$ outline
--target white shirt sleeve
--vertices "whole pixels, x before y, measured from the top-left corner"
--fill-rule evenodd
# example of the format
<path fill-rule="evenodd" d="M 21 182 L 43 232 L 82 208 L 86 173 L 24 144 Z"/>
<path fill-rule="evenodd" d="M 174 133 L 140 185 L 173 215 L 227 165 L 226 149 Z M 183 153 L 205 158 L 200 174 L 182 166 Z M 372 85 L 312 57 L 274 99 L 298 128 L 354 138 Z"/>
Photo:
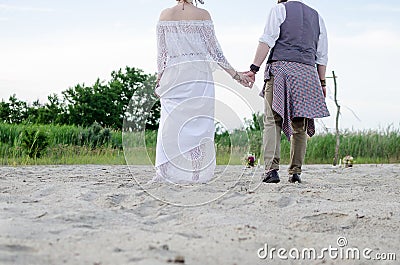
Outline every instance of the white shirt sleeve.
<path fill-rule="evenodd" d="M 273 8 L 272 8 L 268 18 L 267 21 L 264 31 L 264 33 L 259 40 L 261 42 L 266 44 L 271 48 L 273 48 L 280 35 L 280 28 L 281 24 L 285 21 L 286 17 L 286 10 L 284 5 L 282 4 L 278 4 Z"/>
<path fill-rule="evenodd" d="M 316 57 L 317 57 L 316 63 L 320 65 L 324 65 L 326 66 L 328 62 L 328 43 L 327 32 L 326 27 L 324 21 L 321 16 L 319 16 L 320 32 L 320 34 L 318 44 Z"/>
<path fill-rule="evenodd" d="M 158 72 L 158 76 L 161 77 L 161 76 L 164 71 L 166 67 L 167 61 L 167 48 L 165 38 L 165 32 L 163 27 L 159 25 L 157 25 L 157 58 Z"/>
<path fill-rule="evenodd" d="M 205 26 L 201 28 L 202 32 L 201 37 L 206 36 L 207 38 L 203 37 L 205 38 L 203 40 L 206 45 L 209 55 L 212 59 L 212 60 L 216 62 L 221 66 L 226 69 L 233 69 L 224 55 L 221 47 L 218 41 L 215 32 L 214 25 L 212 22 L 211 25 L 205 25 Z"/>

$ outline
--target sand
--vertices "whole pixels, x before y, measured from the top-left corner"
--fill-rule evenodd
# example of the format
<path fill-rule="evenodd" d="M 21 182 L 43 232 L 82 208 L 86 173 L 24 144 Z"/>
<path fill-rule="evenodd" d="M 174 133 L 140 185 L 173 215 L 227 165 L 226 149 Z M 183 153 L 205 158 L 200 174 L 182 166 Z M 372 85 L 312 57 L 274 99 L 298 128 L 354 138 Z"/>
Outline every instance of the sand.
<path fill-rule="evenodd" d="M 174 186 L 162 184 L 146 184 L 148 178 L 153 175 L 152 167 L 102 166 L 56 166 L 0 167 L 0 264 L 89 264 L 93 265 L 120 264 L 238 264 L 400 264 L 400 165 L 356 165 L 351 169 L 335 168 L 329 165 L 309 165 L 305 167 L 302 184 L 287 184 L 286 168 L 281 169 L 282 182 L 278 184 L 260 184 L 258 172 L 254 178 L 250 168 L 242 174 L 242 166 L 218 167 L 219 180 L 206 185 L 184 186 Z M 370 254 L 359 259 L 335 257 L 334 247 L 343 253 L 352 248 Z M 311 248 L 324 254 L 324 258 L 317 257 L 310 260 L 295 259 L 296 249 L 300 252 Z M 386 254 L 386 259 L 393 259 L 389 253 L 396 254 L 396 261 L 367 260 L 368 256 L 374 258 L 379 254 Z M 280 259 L 273 250 L 273 260 L 270 255 L 264 259 L 266 244 L 270 253 L 272 248 L 283 248 Z M 324 248 L 330 249 L 332 256 L 327 252 Z"/>

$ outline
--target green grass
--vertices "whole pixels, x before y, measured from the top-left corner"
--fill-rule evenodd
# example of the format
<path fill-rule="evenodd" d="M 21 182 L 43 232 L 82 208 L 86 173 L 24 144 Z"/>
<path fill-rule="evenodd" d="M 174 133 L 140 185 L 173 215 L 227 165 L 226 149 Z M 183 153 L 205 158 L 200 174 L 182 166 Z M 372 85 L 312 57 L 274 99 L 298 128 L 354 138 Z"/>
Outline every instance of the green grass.
<path fill-rule="evenodd" d="M 102 128 L 96 125 L 86 128 L 74 126 L 36 125 L 24 124 L 26 125 L 0 124 L 0 165 L 46 165 L 69 164 L 104 164 L 121 165 L 126 164 L 123 148 L 123 137 L 121 132 Z M 349 155 L 353 156 L 356 164 L 371 163 L 400 163 L 400 133 L 398 129 L 389 128 L 382 131 L 342 132 L 339 158 Z M 262 135 L 260 131 L 241 132 L 216 136 L 217 164 L 222 165 L 236 165 L 243 164 L 243 158 L 249 151 L 259 157 L 262 143 Z M 131 148 L 126 158 L 129 164 L 148 165 L 154 164 L 157 131 L 146 131 L 146 134 L 136 135 L 124 134 L 124 142 Z M 331 164 L 333 161 L 336 139 L 334 134 L 319 134 L 309 139 L 305 163 L 310 164 Z M 38 131 L 43 132 L 46 136 L 46 146 L 39 157 L 29 157 L 30 146 L 24 138 L 27 131 L 33 132 Z M 288 163 L 290 144 L 283 136 L 281 144 L 282 164 Z M 37 139 L 31 139 L 33 143 Z M 40 134 L 30 134 L 35 136 Z M 144 148 L 144 140 L 146 144 Z"/>
<path fill-rule="evenodd" d="M 400 130 L 388 129 L 385 131 L 378 131 L 344 132 L 340 138 L 340 147 L 339 158 L 342 158 L 347 155 L 352 155 L 355 159 L 355 163 L 400 163 Z M 314 163 L 332 163 L 333 161 L 336 140 L 336 136 L 332 134 L 326 134 L 322 135 L 317 135 L 310 139 L 307 151 L 306 160 L 311 161 Z"/>
<path fill-rule="evenodd" d="M 14 148 L 7 147 L 3 144 L 0 144 L 0 151 L 1 155 L 0 160 L 0 165 L 8 165 L 12 166 L 25 165 L 62 165 L 85 164 L 97 164 L 120 165 L 125 164 L 125 158 L 122 150 L 110 148 L 102 148 L 92 149 L 87 147 L 60 145 L 48 148 L 42 157 L 38 158 L 32 158 L 27 155 L 26 156 L 22 150 L 17 151 L 18 155 L 12 154 L 12 152 L 7 152 L 7 149 L 16 149 Z M 11 154 L 10 156 L 4 155 L 5 152 Z"/>

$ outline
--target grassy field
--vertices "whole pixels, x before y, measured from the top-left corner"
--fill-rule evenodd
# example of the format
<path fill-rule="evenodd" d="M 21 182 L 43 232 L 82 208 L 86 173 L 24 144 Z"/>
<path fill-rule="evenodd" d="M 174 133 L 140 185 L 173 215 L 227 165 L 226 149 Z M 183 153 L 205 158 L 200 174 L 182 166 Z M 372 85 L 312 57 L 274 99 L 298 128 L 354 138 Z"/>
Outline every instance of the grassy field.
<path fill-rule="evenodd" d="M 136 146 L 125 139 L 127 157 L 124 156 L 123 137 L 121 132 L 108 129 L 95 124 L 87 128 L 72 126 L 40 125 L 22 125 L 0 124 L 0 165 L 44 165 L 67 164 L 112 164 L 117 165 L 126 164 L 126 158 L 130 164 L 151 164 L 155 157 L 156 131 L 147 131 L 145 136 L 146 148 L 143 143 Z M 400 163 L 400 130 L 390 128 L 384 131 L 343 132 L 341 136 L 340 157 L 350 155 L 354 157 L 356 163 Z M 242 158 L 249 152 L 259 156 L 262 142 L 261 131 L 238 131 L 230 134 L 216 135 L 217 163 L 221 165 L 232 164 L 243 164 Z M 321 134 L 313 137 L 309 140 L 306 158 L 306 164 L 331 164 L 333 161 L 336 139 L 334 134 Z M 289 159 L 289 152 L 290 144 L 283 136 L 282 141 L 282 163 L 287 163 Z"/>

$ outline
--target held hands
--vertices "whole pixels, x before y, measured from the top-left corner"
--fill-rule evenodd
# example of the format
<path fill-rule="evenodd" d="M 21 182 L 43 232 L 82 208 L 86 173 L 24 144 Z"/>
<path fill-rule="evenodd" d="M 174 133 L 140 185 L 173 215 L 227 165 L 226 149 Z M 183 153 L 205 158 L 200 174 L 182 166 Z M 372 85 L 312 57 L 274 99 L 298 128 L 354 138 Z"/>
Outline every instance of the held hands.
<path fill-rule="evenodd" d="M 250 77 L 253 81 L 254 84 L 256 75 L 255 73 L 251 71 L 248 71 L 244 73 L 246 76 Z"/>
<path fill-rule="evenodd" d="M 255 82 L 255 78 L 256 74 L 260 69 L 260 67 L 255 65 L 256 64 L 252 64 L 250 67 L 250 71 L 238 73 L 237 71 L 235 75 L 233 78 L 235 79 L 243 85 L 247 87 L 252 88 Z"/>
<path fill-rule="evenodd" d="M 253 87 L 255 80 L 255 76 L 250 76 L 246 73 L 248 72 L 236 72 L 232 79 L 234 79 L 242 85 L 246 87 L 251 88 Z"/>

